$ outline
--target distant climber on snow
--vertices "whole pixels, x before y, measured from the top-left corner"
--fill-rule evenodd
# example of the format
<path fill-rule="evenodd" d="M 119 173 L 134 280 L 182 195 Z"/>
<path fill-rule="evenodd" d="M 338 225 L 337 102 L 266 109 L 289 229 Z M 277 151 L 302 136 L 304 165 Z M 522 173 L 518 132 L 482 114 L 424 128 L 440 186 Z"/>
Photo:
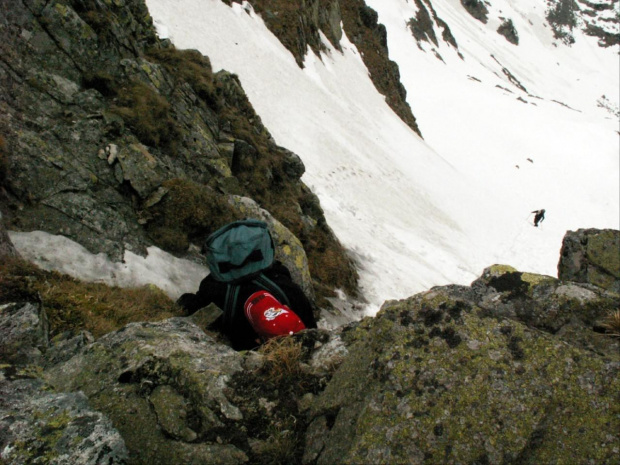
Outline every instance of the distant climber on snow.
<path fill-rule="evenodd" d="M 538 228 L 538 224 L 542 222 L 545 218 L 545 209 L 539 209 L 541 210 L 536 210 L 531 212 L 531 213 L 535 213 L 534 222 L 534 226 Z"/>
<path fill-rule="evenodd" d="M 182 295 L 177 302 L 189 315 L 213 302 L 224 312 L 218 326 L 229 339 L 234 349 L 239 350 L 253 349 L 273 337 L 288 336 L 304 329 L 317 327 L 310 302 L 302 290 L 292 279 L 289 270 L 280 262 L 274 259 L 275 251 L 273 241 L 266 224 L 260 221 L 248 219 L 231 223 L 214 232 L 207 240 L 205 247 L 210 273 L 201 283 L 197 292 Z"/>

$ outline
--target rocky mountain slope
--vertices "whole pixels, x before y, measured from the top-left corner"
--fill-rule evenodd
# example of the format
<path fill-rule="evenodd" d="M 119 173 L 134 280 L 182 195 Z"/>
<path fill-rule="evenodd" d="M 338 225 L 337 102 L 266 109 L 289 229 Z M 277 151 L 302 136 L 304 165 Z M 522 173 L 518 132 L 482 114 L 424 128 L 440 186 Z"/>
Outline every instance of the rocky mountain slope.
<path fill-rule="evenodd" d="M 135 322 L 95 339 L 88 331 L 66 332 L 50 338 L 48 312 L 53 316 L 58 309 L 46 309 L 45 302 L 19 292 L 38 280 L 35 270 L 0 282 L 0 460 L 13 464 L 39 463 L 122 464 L 405 464 L 487 463 L 502 464 L 580 463 L 613 463 L 618 454 L 620 375 L 619 317 L 620 293 L 619 231 L 580 230 L 566 235 L 558 273 L 576 281 L 520 272 L 508 266 L 493 265 L 469 286 L 439 286 L 405 300 L 386 302 L 379 314 L 333 331 L 310 330 L 264 345 L 259 351 L 235 352 L 211 328 L 211 308 L 205 308 L 190 317 L 175 317 L 156 322 Z"/>
<path fill-rule="evenodd" d="M 144 1 L 110 2 L 61 0 L 49 2 L 28 1 L 13 3 L 3 1 L 0 12 L 1 41 L 0 84 L 2 88 L 0 126 L 2 149 L 0 156 L 0 207 L 8 230 L 41 230 L 71 238 L 94 253 L 104 253 L 116 261 L 122 260 L 125 249 L 142 255 L 151 244 L 181 256 L 201 257 L 193 252 L 210 233 L 227 222 L 250 215 L 268 218 L 280 247 L 281 259 L 297 264 L 297 278 L 311 296 L 315 286 L 320 299 L 337 287 L 356 293 L 356 271 L 327 224 L 317 197 L 299 180 L 305 167 L 297 155 L 275 144 L 248 101 L 236 77 L 224 71 L 213 74 L 208 58 L 193 51 L 180 51 L 157 38 Z"/>
<path fill-rule="evenodd" d="M 226 221 L 249 215 L 269 221 L 281 254 L 309 295 L 315 291 L 320 303 L 336 286 L 355 293 L 357 277 L 352 263 L 326 224 L 319 201 L 300 180 L 304 167 L 297 155 L 275 144 L 248 101 L 235 75 L 211 71 L 208 58 L 191 51 L 180 51 L 156 37 L 145 4 L 138 0 L 21 0 L 0 0 L 0 213 L 0 463 L 99 464 L 191 464 L 478 463 L 533 464 L 573 460 L 584 463 L 611 463 L 618 455 L 620 368 L 617 309 L 620 304 L 619 231 L 579 230 L 565 236 L 557 278 L 521 272 L 503 264 L 491 266 L 469 286 L 440 286 L 403 300 L 386 302 L 378 315 L 331 331 L 313 329 L 248 352 L 234 352 L 212 326 L 215 309 L 205 308 L 188 318 L 156 288 L 130 291 L 86 283 L 21 262 L 4 229 L 47 231 L 68 236 L 91 250 L 121 260 L 126 249 L 142 254 L 150 244 L 199 261 L 196 248 L 208 233 Z M 376 86 L 408 125 L 417 128 L 399 83 L 397 68 L 387 60 L 384 33 L 373 12 L 360 1 L 303 2 L 298 12 L 287 2 L 253 2 L 300 63 L 305 46 L 320 48 L 319 29 L 337 46 L 340 18 L 349 37 L 363 52 Z M 419 40 L 450 40 L 449 28 L 425 1 L 426 11 L 408 25 Z M 505 26 L 506 38 L 519 36 Z M 591 3 L 592 11 L 607 11 Z"/>

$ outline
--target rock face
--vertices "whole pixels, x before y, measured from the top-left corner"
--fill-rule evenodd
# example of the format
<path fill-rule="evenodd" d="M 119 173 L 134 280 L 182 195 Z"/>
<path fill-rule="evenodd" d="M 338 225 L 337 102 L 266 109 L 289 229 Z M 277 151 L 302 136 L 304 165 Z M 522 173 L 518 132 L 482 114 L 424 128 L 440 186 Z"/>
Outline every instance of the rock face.
<path fill-rule="evenodd" d="M 421 134 L 414 115 L 406 99 L 406 91 L 400 80 L 398 65 L 389 59 L 387 44 L 387 33 L 385 27 L 378 22 L 378 14 L 361 0 L 305 0 L 301 2 L 292 2 L 288 0 L 249 0 L 256 12 L 261 15 L 267 26 L 287 49 L 292 53 L 300 67 L 303 67 L 304 58 L 309 48 L 318 53 L 326 49 L 319 34 L 323 33 L 337 50 L 341 49 L 340 40 L 344 31 L 359 50 L 363 60 L 370 73 L 370 77 L 378 91 L 386 97 L 386 101 L 398 116 L 417 133 Z M 243 3 L 239 0 L 222 0 L 228 3 L 234 2 Z"/>
<path fill-rule="evenodd" d="M 234 352 L 222 336 L 209 330 L 214 317 L 212 309 L 191 317 L 129 324 L 94 341 L 90 334 L 62 335 L 50 341 L 46 333 L 44 310 L 32 301 L 1 306 L 0 331 L 8 335 L 0 349 L 0 459 L 13 463 L 54 463 L 266 465 L 275 463 L 332 464 L 558 463 L 614 463 L 618 450 L 620 378 L 620 339 L 605 334 L 600 323 L 620 306 L 620 295 L 589 283 L 581 283 L 521 272 L 504 265 L 493 265 L 469 286 L 440 286 L 402 301 L 387 301 L 377 315 L 332 331 L 308 330 L 263 346 L 259 351 Z M 598 232 L 612 248 L 617 233 Z M 8 321 L 20 331 L 8 331 Z"/>
<path fill-rule="evenodd" d="M 0 87 L 5 91 L 0 101 L 0 207 L 7 229 L 25 231 L 38 230 L 63 235 L 83 245 L 92 253 L 104 253 L 117 262 L 123 259 L 126 249 L 143 256 L 152 244 L 182 257 L 190 252 L 192 244 L 200 246 L 209 233 L 244 214 L 228 202 L 231 195 L 250 197 L 294 235 L 308 253 L 310 270 L 297 270 L 304 275 L 306 289 L 312 289 L 309 273 L 324 289 L 342 287 L 355 294 L 356 276 L 352 263 L 326 223 L 319 201 L 300 180 L 305 168 L 297 155 L 276 145 L 249 102 L 236 76 L 225 71 L 213 73 L 208 59 L 195 51 L 178 51 L 168 42 L 159 40 L 143 0 L 122 0 L 111 2 L 67 0 L 11 2 L 0 0 Z M 12 253 L 8 246 L 0 229 L 0 253 Z"/>
<path fill-rule="evenodd" d="M 563 240 L 560 261 L 558 265 L 558 275 L 560 279 L 584 283 L 589 283 L 615 292 L 620 294 L 620 232 L 616 230 L 581 229 L 577 231 L 568 231 Z"/>

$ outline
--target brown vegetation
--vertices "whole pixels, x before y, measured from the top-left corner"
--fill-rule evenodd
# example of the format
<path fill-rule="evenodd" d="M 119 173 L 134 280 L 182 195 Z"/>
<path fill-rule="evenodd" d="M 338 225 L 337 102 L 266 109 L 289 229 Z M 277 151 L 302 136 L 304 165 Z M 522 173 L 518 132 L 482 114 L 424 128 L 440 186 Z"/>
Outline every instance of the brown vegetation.
<path fill-rule="evenodd" d="M 50 325 L 50 333 L 52 337 L 65 331 L 76 332 L 80 330 L 90 331 L 96 338 L 118 329 L 131 322 L 144 321 L 156 321 L 183 314 L 181 309 L 159 289 L 153 286 L 130 289 L 112 287 L 99 283 L 85 283 L 60 273 L 45 271 L 30 263 L 15 258 L 3 260 L 0 264 L 0 304 L 40 299 L 48 317 Z"/>
<path fill-rule="evenodd" d="M 612 337 L 620 338 L 620 310 L 617 310 L 610 313 L 607 317 L 603 319 L 603 321 L 601 325 L 605 330 L 608 335 Z"/>
<path fill-rule="evenodd" d="M 202 243 L 207 235 L 229 222 L 238 219 L 224 196 L 203 185 L 186 180 L 172 179 L 164 183 L 164 187 L 168 189 L 168 192 L 161 201 L 148 211 L 152 218 L 148 225 L 147 229 L 153 241 L 162 248 L 174 252 L 182 252 L 187 250 L 190 242 Z"/>
<path fill-rule="evenodd" d="M 147 52 L 147 57 L 163 66 L 169 73 L 177 78 L 190 84 L 198 96 L 214 109 L 218 108 L 220 104 L 216 94 L 216 87 L 214 83 L 211 65 L 209 58 L 201 54 L 195 50 L 178 50 L 173 47 L 159 49 L 152 49 Z"/>
<path fill-rule="evenodd" d="M 301 366 L 303 352 L 302 343 L 291 337 L 279 337 L 270 339 L 260 347 L 259 352 L 264 355 L 265 361 L 262 371 L 262 375 L 269 379 L 273 384 L 278 385 L 283 383 L 289 385 L 296 385 L 303 376 L 303 372 Z"/>
<path fill-rule="evenodd" d="M 117 99 L 110 110 L 122 117 L 125 122 L 133 131 L 142 143 L 151 146 L 162 146 L 169 149 L 174 155 L 181 136 L 180 131 L 170 113 L 170 105 L 166 99 L 148 85 L 138 81 L 134 81 L 116 89 Z"/>

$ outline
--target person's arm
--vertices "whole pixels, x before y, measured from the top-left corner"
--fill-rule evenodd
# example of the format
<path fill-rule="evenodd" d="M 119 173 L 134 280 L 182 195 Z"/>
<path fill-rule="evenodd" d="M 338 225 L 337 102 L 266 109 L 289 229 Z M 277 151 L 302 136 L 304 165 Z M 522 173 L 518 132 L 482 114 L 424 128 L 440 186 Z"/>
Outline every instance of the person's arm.
<path fill-rule="evenodd" d="M 221 308 L 222 308 L 225 299 L 226 285 L 217 281 L 208 274 L 201 282 L 198 290 L 195 294 L 189 293 L 184 294 L 177 300 L 177 304 L 183 307 L 186 311 L 188 315 L 192 314 L 201 308 L 206 306 L 213 302 Z"/>

